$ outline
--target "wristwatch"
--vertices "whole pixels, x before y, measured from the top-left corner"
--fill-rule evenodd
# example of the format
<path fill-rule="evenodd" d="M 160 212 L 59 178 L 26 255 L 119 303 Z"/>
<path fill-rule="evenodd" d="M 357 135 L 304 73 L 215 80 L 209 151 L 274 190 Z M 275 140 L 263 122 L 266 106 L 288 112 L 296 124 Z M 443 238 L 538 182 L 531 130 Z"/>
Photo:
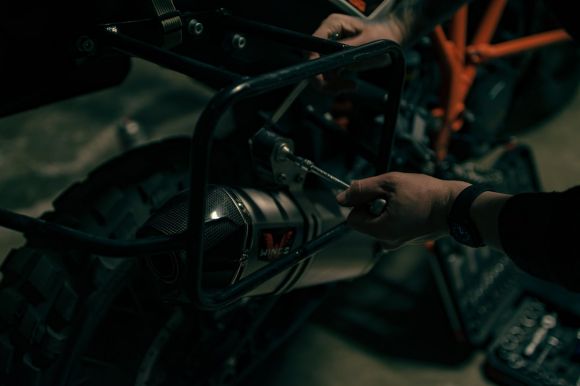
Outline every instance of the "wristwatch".
<path fill-rule="evenodd" d="M 450 235 L 458 242 L 465 245 L 473 247 L 480 247 L 485 245 L 479 232 L 475 224 L 471 218 L 470 211 L 473 202 L 481 193 L 491 190 L 484 185 L 474 184 L 464 189 L 457 197 L 454 202 L 451 210 L 448 216 L 448 225 Z"/>

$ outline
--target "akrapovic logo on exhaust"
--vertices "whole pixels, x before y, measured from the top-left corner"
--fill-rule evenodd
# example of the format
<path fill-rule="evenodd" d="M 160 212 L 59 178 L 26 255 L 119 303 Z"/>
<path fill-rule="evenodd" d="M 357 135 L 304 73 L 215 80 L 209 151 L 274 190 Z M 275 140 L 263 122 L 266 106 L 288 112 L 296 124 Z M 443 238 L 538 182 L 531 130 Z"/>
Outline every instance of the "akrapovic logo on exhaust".
<path fill-rule="evenodd" d="M 295 235 L 295 231 L 294 227 L 289 229 L 282 229 L 264 230 L 261 235 L 260 242 L 259 253 L 258 255 L 259 259 L 269 261 L 274 260 L 281 256 L 288 254 L 291 250 L 291 248 Z"/>

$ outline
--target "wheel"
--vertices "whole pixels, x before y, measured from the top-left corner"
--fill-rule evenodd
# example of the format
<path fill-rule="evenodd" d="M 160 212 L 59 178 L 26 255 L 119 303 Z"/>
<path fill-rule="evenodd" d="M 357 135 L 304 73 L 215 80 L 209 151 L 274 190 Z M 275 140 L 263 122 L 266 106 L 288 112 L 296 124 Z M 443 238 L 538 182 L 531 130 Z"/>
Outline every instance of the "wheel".
<path fill-rule="evenodd" d="M 99 324 L 116 297 L 124 291 L 137 266 L 134 259 L 115 259 L 66 250 L 59 250 L 43 247 L 41 241 L 31 240 L 25 246 L 10 253 L 1 269 L 4 276 L 0 289 L 0 385 L 50 385 L 81 384 L 78 377 L 87 348 Z M 73 185 L 58 197 L 54 203 L 54 212 L 45 214 L 43 218 L 97 235 L 114 238 L 130 238 L 153 211 L 167 199 L 186 186 L 189 139 L 176 138 L 130 151 L 98 168 L 85 181 Z"/>
<path fill-rule="evenodd" d="M 315 309 L 326 292 L 327 287 L 299 290 L 287 295 L 243 299 L 235 304 L 214 312 L 204 312 L 178 301 L 168 302 L 157 293 L 146 265 L 136 258 L 120 259 L 43 246 L 42 240 L 29 240 L 25 246 L 10 253 L 1 269 L 5 278 L 0 285 L 0 386 L 147 385 L 230 385 L 240 382 L 273 350 L 287 340 Z M 168 199 L 187 186 L 190 141 L 186 138 L 175 138 L 134 149 L 98 168 L 86 180 L 71 187 L 56 199 L 53 211 L 42 218 L 101 236 L 122 239 L 131 238 L 152 213 Z"/>

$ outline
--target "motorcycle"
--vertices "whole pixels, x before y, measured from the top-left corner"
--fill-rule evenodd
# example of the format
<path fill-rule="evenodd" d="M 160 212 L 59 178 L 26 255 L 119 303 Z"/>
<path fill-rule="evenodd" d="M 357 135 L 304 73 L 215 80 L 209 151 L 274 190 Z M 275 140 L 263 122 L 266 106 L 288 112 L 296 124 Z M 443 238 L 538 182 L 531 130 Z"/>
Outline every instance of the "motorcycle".
<path fill-rule="evenodd" d="M 0 72 L 5 89 L 0 101 L 2 117 L 59 100 L 120 84 L 130 71 L 130 57 L 140 58 L 187 76 L 216 90 L 188 137 L 170 138 L 135 148 L 98 167 L 85 180 L 65 190 L 54 202 L 54 210 L 36 219 L 1 209 L 0 225 L 24 233 L 28 244 L 11 252 L 2 267 L 3 279 L 0 285 L 0 385 L 163 384 L 227 385 L 239 383 L 304 322 L 327 294 L 328 284 L 365 275 L 386 251 L 380 242 L 349 230 L 344 222 L 347 212 L 334 201 L 338 189 L 327 181 L 361 178 L 412 164 L 418 155 L 431 162 L 433 151 L 396 126 L 405 72 L 404 53 L 394 42 L 380 41 L 352 48 L 334 41 L 317 39 L 304 32 L 323 19 L 327 9 L 314 9 L 300 20 L 301 29 L 286 29 L 273 22 L 269 7 L 251 7 L 246 4 L 128 0 L 120 4 L 109 2 L 80 6 L 69 2 L 57 5 L 35 2 L 25 13 L 21 5 L 11 4 L 0 21 L 2 29 Z M 377 84 L 360 77 L 356 103 L 367 100 L 374 113 L 360 115 L 374 122 L 351 129 L 339 118 L 340 103 L 303 82 L 317 75 L 380 59 L 388 64 L 388 76 Z M 446 167 L 449 176 L 459 176 L 466 168 Z M 306 59 L 308 52 L 319 52 L 322 58 L 311 62 Z M 495 170 L 489 179 L 499 178 Z"/>
<path fill-rule="evenodd" d="M 28 244 L 11 252 L 2 266 L 0 356 L 2 385 L 154 384 L 232 384 L 238 382 L 296 329 L 322 299 L 326 283 L 360 276 L 369 270 L 377 256 L 377 241 L 350 231 L 344 222 L 346 212 L 334 201 L 335 191 L 314 177 L 313 166 L 305 161 L 298 137 L 293 142 L 268 103 L 293 86 L 317 74 L 385 55 L 391 58 L 392 80 L 384 112 L 391 118 L 376 139 L 381 146 L 367 149 L 367 173 L 383 172 L 387 168 L 404 69 L 402 52 L 395 43 L 383 41 L 356 49 L 236 15 L 211 4 L 180 4 L 178 9 L 170 1 L 96 5 L 81 9 L 72 4 L 50 6 L 34 3 L 31 20 L 51 20 L 51 25 L 27 23 L 32 28 L 21 34 L 11 28 L 18 18 L 3 19 L 2 71 L 7 88 L 2 100 L 2 116 L 120 83 L 128 73 L 130 57 L 138 57 L 201 81 L 217 90 L 201 114 L 191 137 L 170 138 L 132 149 L 95 169 L 84 181 L 70 187 L 54 201 L 54 210 L 36 219 L 2 209 L 0 224 L 24 234 Z M 214 134 L 228 114 L 248 116 L 219 139 Z M 328 54 L 316 61 L 305 60 L 309 50 Z M 241 159 L 222 157 L 233 147 Z M 276 58 L 263 51 L 266 46 L 276 50 Z M 26 50 L 33 41 L 38 48 L 33 53 Z M 72 12 L 77 16 L 65 23 L 64 16 Z M 348 149 L 343 152 L 355 156 L 359 150 Z M 42 65 L 33 59 L 43 57 Z"/>

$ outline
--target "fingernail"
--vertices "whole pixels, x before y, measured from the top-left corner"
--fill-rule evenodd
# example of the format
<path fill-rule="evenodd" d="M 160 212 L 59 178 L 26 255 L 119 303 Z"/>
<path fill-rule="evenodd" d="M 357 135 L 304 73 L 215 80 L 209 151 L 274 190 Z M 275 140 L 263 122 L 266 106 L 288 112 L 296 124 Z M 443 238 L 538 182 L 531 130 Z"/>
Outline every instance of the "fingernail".
<path fill-rule="evenodd" d="M 344 190 L 346 191 L 343 191 L 336 196 L 337 202 L 341 205 L 348 205 L 348 190 Z"/>

